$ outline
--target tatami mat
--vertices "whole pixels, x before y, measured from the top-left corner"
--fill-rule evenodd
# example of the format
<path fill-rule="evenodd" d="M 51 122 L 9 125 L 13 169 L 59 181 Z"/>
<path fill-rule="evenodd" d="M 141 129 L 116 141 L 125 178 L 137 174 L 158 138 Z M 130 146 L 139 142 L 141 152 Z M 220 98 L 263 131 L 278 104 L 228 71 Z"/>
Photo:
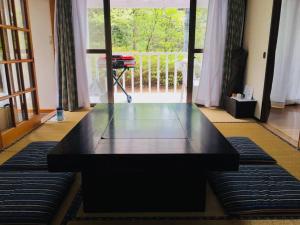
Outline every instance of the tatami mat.
<path fill-rule="evenodd" d="M 32 142 L 39 141 L 60 141 L 90 110 L 81 110 L 74 112 L 65 112 L 65 120 L 61 122 L 53 121 L 53 120 L 45 122 L 44 124 L 27 135 L 13 145 L 6 149 L 0 153 L 0 164 L 1 164 L 21 150 L 27 145 Z"/>
<path fill-rule="evenodd" d="M 220 123 L 218 122 L 225 123 L 241 123 L 254 122 L 254 119 L 237 119 L 235 118 L 225 111 L 217 108 L 207 108 L 201 107 L 199 108 L 202 113 L 204 113 L 209 120 L 214 123 Z"/>
<path fill-rule="evenodd" d="M 215 123 L 215 126 L 226 136 L 244 136 L 248 137 L 265 150 L 269 154 L 275 159 L 277 160 L 278 164 L 288 170 L 289 172 L 300 180 L 300 153 L 297 149 L 281 139 L 277 136 L 269 131 L 258 123 Z"/>

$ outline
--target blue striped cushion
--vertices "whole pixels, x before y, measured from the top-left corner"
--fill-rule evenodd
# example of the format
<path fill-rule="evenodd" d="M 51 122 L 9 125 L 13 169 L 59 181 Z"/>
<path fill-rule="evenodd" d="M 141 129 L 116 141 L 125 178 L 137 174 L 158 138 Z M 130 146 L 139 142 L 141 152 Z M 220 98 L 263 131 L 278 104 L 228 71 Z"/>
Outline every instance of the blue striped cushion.
<path fill-rule="evenodd" d="M 73 180 L 74 176 L 72 173 L 49 173 L 45 171 L 23 172 L 9 172 L 0 172 L 0 223 L 3 224 L 11 223 L 26 224 L 28 223 L 33 224 L 48 224 L 52 219 L 69 188 Z"/>
<path fill-rule="evenodd" d="M 263 214 L 282 213 L 300 213 L 300 181 L 299 181 L 278 165 L 241 165 L 239 171 L 235 172 L 212 172 L 209 176 L 209 180 L 212 187 L 218 198 L 221 202 L 225 210 L 228 214 L 235 215 Z"/>
<path fill-rule="evenodd" d="M 275 164 L 277 160 L 275 160 L 270 156 L 261 148 L 253 142 L 253 141 L 246 137 L 229 137 L 231 138 L 227 138 L 234 148 L 239 152 L 240 156 L 240 163 L 243 164 Z"/>
<path fill-rule="evenodd" d="M 1 170 L 18 170 L 16 171 L 23 170 L 46 170 L 48 169 L 47 162 L 47 156 L 48 152 L 54 148 L 57 144 L 59 142 L 49 141 L 45 141 L 43 142 L 33 142 L 28 145 L 22 150 L 3 164 L 0 167 Z"/>

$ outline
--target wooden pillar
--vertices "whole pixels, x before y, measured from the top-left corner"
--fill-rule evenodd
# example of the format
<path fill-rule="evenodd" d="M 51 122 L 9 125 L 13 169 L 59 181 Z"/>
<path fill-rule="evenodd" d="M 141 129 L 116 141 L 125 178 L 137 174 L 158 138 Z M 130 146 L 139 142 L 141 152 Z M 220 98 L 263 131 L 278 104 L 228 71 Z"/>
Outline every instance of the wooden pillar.
<path fill-rule="evenodd" d="M 55 51 L 54 40 L 54 30 L 55 14 L 55 10 L 56 0 L 49 0 L 50 16 L 51 23 L 52 35 L 53 47 Z"/>

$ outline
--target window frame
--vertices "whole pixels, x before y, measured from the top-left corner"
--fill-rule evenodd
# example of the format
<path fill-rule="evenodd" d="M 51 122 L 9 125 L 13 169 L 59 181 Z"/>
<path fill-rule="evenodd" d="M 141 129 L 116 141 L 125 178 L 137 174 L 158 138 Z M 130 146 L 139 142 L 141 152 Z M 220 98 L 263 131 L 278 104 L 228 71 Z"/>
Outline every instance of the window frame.
<path fill-rule="evenodd" d="M 6 0 L 7 8 L 4 8 L 4 0 L 0 6 L 0 39 L 2 50 L 2 54 L 3 58 L 0 60 L 0 64 L 4 66 L 4 71 L 8 94 L 4 96 L 0 96 L 0 101 L 9 100 L 12 123 L 13 127 L 17 127 L 22 122 L 30 120 L 29 116 L 29 112 L 26 96 L 27 93 L 31 94 L 32 103 L 33 107 L 32 111 L 34 115 L 38 115 L 40 113 L 38 100 L 37 85 L 34 62 L 34 58 L 32 42 L 32 36 L 30 27 L 30 23 L 28 7 L 28 0 Z M 21 110 L 23 114 L 23 119 L 20 123 L 14 110 L 16 98 L 19 98 L 21 102 Z M 28 58 L 22 58 L 22 52 L 20 38 L 20 32 L 24 32 L 24 39 L 27 46 L 26 53 Z M 31 84 L 30 87 L 25 87 L 23 65 L 23 64 L 27 62 L 29 78 Z M 21 13 L 21 19 L 22 17 L 24 27 L 19 27 L 16 10 L 16 1 L 20 1 Z M 14 75 L 16 75 L 18 84 L 20 90 L 15 90 L 13 78 Z M 8 36 L 8 32 L 11 32 L 12 42 L 11 41 L 12 46 L 9 46 Z M 9 55 L 10 49 L 13 49 L 14 55 L 14 59 Z M 3 21 L 3 18 L 9 18 L 9 21 Z M 13 74 L 12 67 L 15 67 L 15 74 Z M 10 16 L 5 17 L 6 13 Z M 9 12 L 6 12 L 8 8 Z"/>
<path fill-rule="evenodd" d="M 3 67 L 3 72 L 1 79 L 3 78 L 6 82 L 7 90 L 7 95 L 0 96 L 0 102 L 8 101 L 7 106 L 3 105 L 9 108 L 7 115 L 10 119 L 7 122 L 8 126 L 0 130 L 0 149 L 10 146 L 12 144 L 41 124 L 42 115 L 39 108 L 37 82 L 36 78 L 35 63 L 33 49 L 31 28 L 29 14 L 28 0 L 5 0 L 0 2 L 0 39 L 2 55 L 0 59 L 0 66 Z M 21 89 L 17 91 L 13 88 L 17 80 L 17 85 L 21 87 Z M 18 21 L 22 19 L 20 23 L 25 27 L 18 26 Z M 8 54 L 14 55 L 13 59 L 10 58 Z M 4 17 L 5 13 L 9 13 L 9 16 Z M 25 49 L 20 49 L 23 45 Z M 20 56 L 24 56 L 24 50 L 26 58 Z M 12 32 L 11 33 L 9 37 L 8 32 Z M 17 10 L 19 10 L 17 13 L 16 6 L 18 6 Z M 23 31 L 24 37 L 21 36 Z M 21 38 L 23 42 L 19 42 Z M 28 99 L 25 98 L 27 94 Z"/>

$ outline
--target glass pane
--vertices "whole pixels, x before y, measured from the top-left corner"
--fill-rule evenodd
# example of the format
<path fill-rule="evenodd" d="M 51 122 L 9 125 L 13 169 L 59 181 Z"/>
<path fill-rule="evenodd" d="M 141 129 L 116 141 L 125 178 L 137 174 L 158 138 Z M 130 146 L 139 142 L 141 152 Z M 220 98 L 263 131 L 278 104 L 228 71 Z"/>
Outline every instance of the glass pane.
<path fill-rule="evenodd" d="M 1 38 L 0 41 L 0 61 L 3 61 L 4 59 L 3 52 L 4 54 L 4 49 L 3 48 Z M 1 32 L 0 35 L 2 35 Z"/>
<path fill-rule="evenodd" d="M 35 97 L 34 92 L 30 92 L 32 93 L 28 93 L 24 94 L 26 95 L 26 102 L 27 106 L 28 118 L 29 119 L 35 115 L 36 114 L 35 111 L 36 110 Z"/>
<path fill-rule="evenodd" d="M 17 64 L 13 64 L 9 65 L 9 66 L 11 70 L 12 80 L 13 80 L 12 87 L 13 90 L 11 91 L 15 92 L 22 91 L 22 88 L 21 83 L 19 77 L 19 69 Z"/>
<path fill-rule="evenodd" d="M 24 84 L 25 89 L 34 87 L 32 76 L 32 72 L 31 63 L 22 63 L 23 74 Z"/>
<path fill-rule="evenodd" d="M 0 131 L 3 131 L 13 127 L 13 122 L 11 112 L 11 106 L 9 100 L 7 99 L 8 100 L 0 101 Z"/>
<path fill-rule="evenodd" d="M 195 53 L 194 64 L 194 68 L 193 85 L 193 102 L 197 95 L 198 89 L 199 86 L 201 73 L 202 69 L 203 53 L 197 53 L 196 55 Z"/>
<path fill-rule="evenodd" d="M 14 3 L 15 1 L 16 16 L 17 22 L 17 26 L 22 28 L 26 27 L 25 11 L 24 0 L 15 0 Z"/>
<path fill-rule="evenodd" d="M 28 59 L 29 57 L 29 52 L 28 37 L 28 33 L 19 31 L 18 34 L 19 38 L 20 48 L 21 59 Z"/>
<path fill-rule="evenodd" d="M 105 54 L 88 54 L 87 57 L 88 78 L 88 82 L 90 101 L 92 103 L 104 103 L 108 102 L 107 91 L 107 78 L 106 73 L 107 75 L 106 66 L 106 58 Z"/>
<path fill-rule="evenodd" d="M 6 30 L 5 32 L 4 30 L 4 34 L 8 35 L 3 37 L 6 39 L 6 48 L 8 49 L 8 53 L 7 58 L 13 60 L 17 58 L 16 55 L 17 51 L 16 53 L 16 38 L 15 40 L 16 35 L 15 31 L 10 30 Z"/>
<path fill-rule="evenodd" d="M 0 2 L 0 6 L 1 18 L 2 24 L 9 25 L 13 25 L 12 19 L 12 15 L 8 12 L 11 12 L 10 8 L 11 8 L 10 0 L 1 0 Z"/>
<path fill-rule="evenodd" d="M 25 108 L 24 109 L 25 104 L 24 103 L 23 96 L 18 96 L 14 97 L 14 111 L 17 124 L 18 123 L 24 121 L 26 119 Z"/>
<path fill-rule="evenodd" d="M 87 45 L 89 49 L 104 49 L 105 47 L 105 34 L 104 19 L 103 0 L 87 0 L 88 10 L 87 8 L 88 20 L 88 43 Z"/>
<path fill-rule="evenodd" d="M 5 68 L 4 64 L 0 64 L 0 96 L 7 96 L 8 94 L 8 88 L 6 79 L 6 75 Z"/>
<path fill-rule="evenodd" d="M 202 49 L 204 48 L 204 44 L 206 29 L 207 20 L 208 10 L 208 0 L 199 0 L 197 1 L 196 20 L 196 27 L 195 44 L 195 48 L 198 49 Z"/>

